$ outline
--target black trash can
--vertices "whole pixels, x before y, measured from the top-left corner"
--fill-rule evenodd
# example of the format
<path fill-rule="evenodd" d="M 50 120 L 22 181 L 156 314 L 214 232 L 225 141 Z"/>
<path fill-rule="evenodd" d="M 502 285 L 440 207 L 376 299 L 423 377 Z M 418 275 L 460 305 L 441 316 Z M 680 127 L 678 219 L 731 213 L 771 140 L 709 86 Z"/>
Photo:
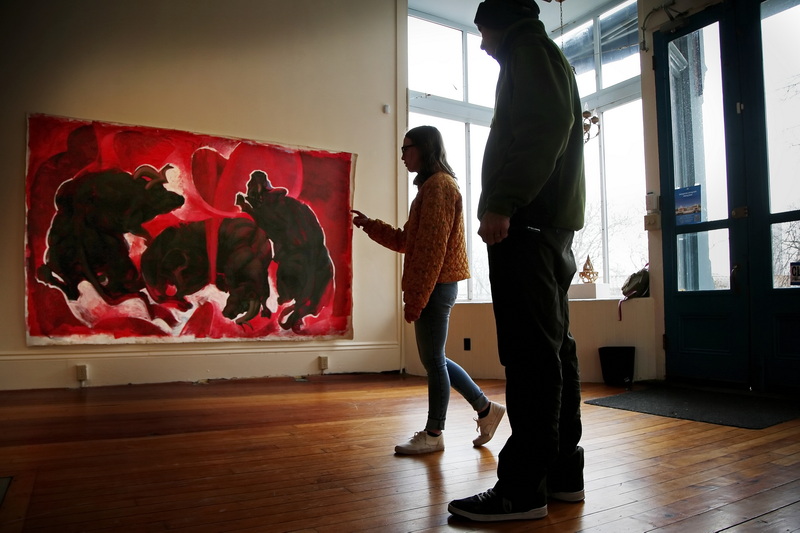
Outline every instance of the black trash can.
<path fill-rule="evenodd" d="M 610 386 L 630 388 L 633 383 L 635 352 L 635 347 L 631 346 L 606 346 L 608 347 L 598 347 L 603 379 L 605 384 Z"/>

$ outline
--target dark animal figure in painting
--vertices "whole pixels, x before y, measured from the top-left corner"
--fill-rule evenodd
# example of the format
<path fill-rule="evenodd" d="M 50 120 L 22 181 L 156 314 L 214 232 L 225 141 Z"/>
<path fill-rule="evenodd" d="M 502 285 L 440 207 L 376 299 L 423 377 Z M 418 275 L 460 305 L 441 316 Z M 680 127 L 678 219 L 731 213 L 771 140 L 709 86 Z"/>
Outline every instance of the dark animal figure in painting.
<path fill-rule="evenodd" d="M 266 304 L 270 291 L 268 276 L 268 268 L 273 258 L 271 245 L 266 233 L 248 218 L 225 219 L 221 225 L 217 261 L 216 284 L 220 290 L 230 293 L 222 313 L 226 318 L 235 319 L 238 324 L 246 323 L 259 314 L 263 317 L 270 317 L 271 313 Z"/>
<path fill-rule="evenodd" d="M 230 218 L 222 221 L 219 227 L 215 283 L 219 289 L 229 294 L 222 315 L 241 324 L 247 323 L 259 314 L 265 317 L 272 316 L 266 302 L 270 293 L 268 269 L 272 259 L 272 248 L 265 232 L 249 219 L 241 218 Z M 212 282 L 207 242 L 208 238 L 206 222 L 193 222 L 167 228 L 158 235 L 142 255 L 141 269 L 150 295 L 157 303 L 171 303 L 183 311 L 188 310 L 192 304 L 185 297 L 195 293 Z"/>
<path fill-rule="evenodd" d="M 129 254 L 130 250 L 124 236 L 128 233 L 150 240 L 150 235 L 141 225 L 159 215 L 167 213 L 183 205 L 184 197 L 165 188 L 167 165 L 159 171 L 148 165 L 143 165 L 132 174 L 115 169 L 85 173 L 65 182 L 58 189 L 55 200 L 57 210 L 48 233 L 48 246 L 44 263 L 37 271 L 37 279 L 62 290 L 69 300 L 77 300 L 80 295 L 78 288 L 79 282 L 88 281 L 105 302 L 113 306 L 133 297 L 145 298 L 141 291 L 144 287 L 143 281 Z"/>
<path fill-rule="evenodd" d="M 141 270 L 149 295 L 159 304 L 170 303 L 182 311 L 190 309 L 192 304 L 186 300 L 186 296 L 196 293 L 209 284 L 210 271 L 206 240 L 205 224 L 201 221 L 168 227 L 155 237 L 143 253 L 141 260 Z"/>
<path fill-rule="evenodd" d="M 236 203 L 247 213 L 251 215 L 259 227 L 264 230 L 273 244 L 274 260 L 278 266 L 276 272 L 276 287 L 279 304 L 295 301 L 281 312 L 279 322 L 282 328 L 298 332 L 302 329 L 304 317 L 318 314 L 322 306 L 322 299 L 333 280 L 333 265 L 325 243 L 324 233 L 313 211 L 304 203 L 287 195 L 287 189 L 273 187 L 263 171 L 253 171 L 247 186 L 247 195 L 238 194 Z"/>

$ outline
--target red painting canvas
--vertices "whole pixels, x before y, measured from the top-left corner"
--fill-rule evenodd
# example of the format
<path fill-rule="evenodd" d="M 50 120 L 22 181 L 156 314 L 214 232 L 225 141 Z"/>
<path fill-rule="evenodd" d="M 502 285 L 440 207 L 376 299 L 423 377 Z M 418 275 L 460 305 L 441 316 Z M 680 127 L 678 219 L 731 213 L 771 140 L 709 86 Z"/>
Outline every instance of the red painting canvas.
<path fill-rule="evenodd" d="M 355 155 L 139 126 L 131 126 L 32 114 L 28 120 L 28 156 L 26 186 L 26 322 L 29 345 L 88 343 L 175 342 L 239 340 L 284 340 L 351 338 L 352 228 L 350 216 Z"/>

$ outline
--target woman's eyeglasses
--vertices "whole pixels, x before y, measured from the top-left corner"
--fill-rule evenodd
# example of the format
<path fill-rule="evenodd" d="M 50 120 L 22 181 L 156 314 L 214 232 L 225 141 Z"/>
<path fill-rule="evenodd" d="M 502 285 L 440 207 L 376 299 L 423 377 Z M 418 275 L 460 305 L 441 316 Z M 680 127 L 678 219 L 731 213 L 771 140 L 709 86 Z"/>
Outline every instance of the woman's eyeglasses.
<path fill-rule="evenodd" d="M 412 144 L 408 144 L 410 145 L 401 146 L 401 153 L 404 154 L 407 150 L 408 149 L 413 147 L 417 145 Z"/>

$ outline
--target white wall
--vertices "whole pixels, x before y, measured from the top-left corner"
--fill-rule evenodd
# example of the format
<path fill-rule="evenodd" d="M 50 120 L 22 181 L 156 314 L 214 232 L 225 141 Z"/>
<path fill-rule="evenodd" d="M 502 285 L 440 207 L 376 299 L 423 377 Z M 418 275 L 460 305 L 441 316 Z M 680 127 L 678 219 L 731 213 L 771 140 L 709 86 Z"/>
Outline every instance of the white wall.
<path fill-rule="evenodd" d="M 399 256 L 380 248 L 359 231 L 354 232 L 353 258 L 354 340 L 318 342 L 241 342 L 159 345 L 27 347 L 25 341 L 23 263 L 26 114 L 30 112 L 166 128 L 357 153 L 354 206 L 396 225 L 406 217 L 406 172 L 400 172 L 397 150 L 405 127 L 405 52 L 406 0 L 225 0 L 139 0 L 132 2 L 77 0 L 73 2 L 6 0 L 0 22 L 0 71 L 6 76 L 0 87 L 0 156 L 4 188 L 0 200 L 0 267 L 6 287 L 0 298 L 0 389 L 76 387 L 75 364 L 89 365 L 89 386 L 279 375 L 302 375 L 317 372 L 316 357 L 327 354 L 331 372 L 375 372 L 406 367 L 410 373 L 422 373 L 411 331 L 401 319 L 399 293 Z M 636 345 L 636 380 L 664 376 L 662 270 L 660 232 L 650 232 L 651 298 L 627 303 L 623 322 L 616 321 L 616 301 L 574 301 L 571 305 L 573 334 L 578 342 L 583 381 L 601 381 L 596 347 L 614 344 Z M 464 364 L 474 377 L 503 378 L 497 361 L 491 305 L 466 303 L 455 307 L 447 353 Z M 648 191 L 659 191 L 654 94 L 649 52 L 641 54 Z M 639 0 L 640 21 L 663 1 Z M 649 17 L 648 30 L 668 20 L 662 11 Z M 674 8 L 697 10 L 692 0 L 678 0 Z M 472 339 L 472 351 L 463 353 L 463 337 Z M 391 115 L 381 112 L 385 103 L 393 106 Z"/>
<path fill-rule="evenodd" d="M 631 299 L 623 303 L 622 322 L 618 316 L 618 300 L 574 300 L 570 302 L 571 330 L 577 344 L 581 381 L 586 382 L 603 382 L 598 352 L 598 348 L 604 346 L 635 346 L 634 380 L 654 379 L 657 374 L 655 364 L 658 347 L 653 336 L 654 298 Z M 505 379 L 504 369 L 499 362 L 496 343 L 496 330 L 491 304 L 457 304 L 452 311 L 446 352 L 448 357 L 457 362 L 474 378 L 486 378 Z M 420 363 L 414 340 L 413 326 L 407 325 L 405 329 L 406 341 L 406 366 L 409 373 L 422 375 L 426 372 Z M 470 351 L 464 351 L 464 337 L 471 340 Z"/>
<path fill-rule="evenodd" d="M 397 64 L 406 57 L 398 53 L 398 38 L 404 40 L 406 2 L 391 0 L 342 0 L 335 2 L 312 0 L 141 0 L 133 1 L 80 0 L 72 2 L 6 0 L 0 22 L 0 70 L 5 76 L 0 88 L 0 159 L 4 189 L 0 202 L 2 227 L 0 263 L 6 287 L 0 298 L 0 389 L 77 386 L 73 365 L 89 364 L 89 385 L 280 375 L 300 375 L 317 372 L 317 355 L 329 355 L 330 372 L 398 370 L 402 363 L 402 340 L 398 313 L 398 259 L 391 255 L 376 255 L 363 236 L 354 237 L 353 341 L 207 343 L 192 345 L 156 345 L 27 347 L 25 340 L 23 263 L 26 113 L 38 113 L 164 128 L 357 153 L 354 204 L 388 221 L 397 222 L 399 185 L 397 153 L 405 118 L 405 79 Z M 384 104 L 391 105 L 391 114 L 383 114 Z"/>

